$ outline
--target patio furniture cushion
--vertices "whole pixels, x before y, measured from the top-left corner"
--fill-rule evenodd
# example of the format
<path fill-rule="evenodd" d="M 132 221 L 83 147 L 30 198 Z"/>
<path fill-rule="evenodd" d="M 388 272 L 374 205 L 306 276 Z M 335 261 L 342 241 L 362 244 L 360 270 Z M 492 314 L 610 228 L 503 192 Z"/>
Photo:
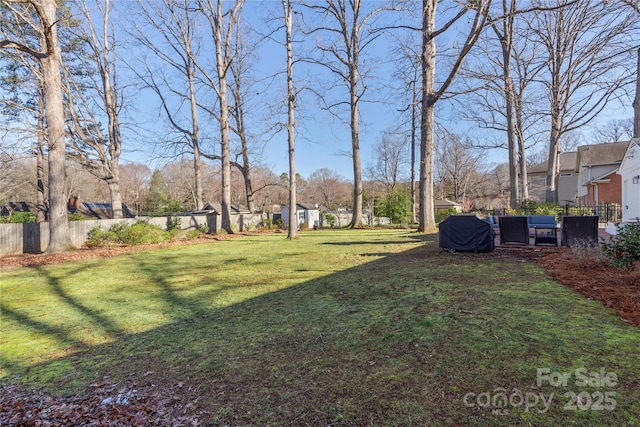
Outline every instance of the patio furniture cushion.
<path fill-rule="evenodd" d="M 554 216 L 550 215 L 535 215 L 526 217 L 528 218 L 529 227 L 545 227 L 543 226 L 555 227 L 557 226 L 557 222 Z"/>

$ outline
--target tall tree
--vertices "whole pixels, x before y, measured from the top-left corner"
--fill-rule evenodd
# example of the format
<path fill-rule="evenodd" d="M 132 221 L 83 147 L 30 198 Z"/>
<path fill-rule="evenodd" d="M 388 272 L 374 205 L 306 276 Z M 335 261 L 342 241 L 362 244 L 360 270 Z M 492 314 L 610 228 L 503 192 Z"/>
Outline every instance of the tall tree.
<path fill-rule="evenodd" d="M 408 145 L 405 135 L 401 133 L 391 131 L 387 131 L 382 134 L 381 138 L 375 146 L 374 151 L 375 163 L 369 169 L 369 178 L 383 184 L 388 193 L 393 191 L 401 180 L 407 178 L 405 174 L 408 159 L 406 154 Z"/>
<path fill-rule="evenodd" d="M 316 170 L 308 177 L 308 181 L 310 192 L 310 200 L 330 210 L 335 210 L 340 205 L 346 204 L 350 198 L 350 186 L 346 179 L 336 172 L 327 168 L 321 168 Z"/>
<path fill-rule="evenodd" d="M 248 131 L 245 119 L 247 92 L 245 87 L 249 69 L 249 58 L 255 46 L 246 40 L 249 34 L 246 27 L 239 22 L 237 23 L 234 34 L 234 49 L 236 57 L 232 62 L 230 68 L 230 72 L 231 76 L 229 84 L 233 102 L 230 106 L 230 115 L 232 122 L 230 126 L 232 131 L 238 138 L 240 143 L 239 152 L 236 157 L 240 157 L 242 161 L 236 161 L 232 160 L 232 165 L 236 167 L 241 173 L 244 181 L 245 199 L 248 210 L 251 212 L 255 212 L 254 193 L 252 178 L 252 164 L 250 156 L 250 152 Z M 251 50 L 246 46 L 251 44 Z"/>
<path fill-rule="evenodd" d="M 200 42 L 198 38 L 198 15 L 193 10 L 191 0 L 163 0 L 159 2 L 151 2 L 138 0 L 141 19 L 133 19 L 133 36 L 159 61 L 149 61 L 142 56 L 142 67 L 132 67 L 140 79 L 159 98 L 161 108 L 168 120 L 168 125 L 180 136 L 170 135 L 169 140 L 162 143 L 172 143 L 179 153 L 186 151 L 191 153 L 194 185 L 194 206 L 198 210 L 204 207 L 199 109 L 199 100 L 197 84 L 197 64 L 200 47 Z"/>
<path fill-rule="evenodd" d="M 349 105 L 349 123 L 351 138 L 351 154 L 353 169 L 353 214 L 350 227 L 358 227 L 362 225 L 362 214 L 363 196 L 362 173 L 360 142 L 360 102 L 366 90 L 365 79 L 367 72 L 362 61 L 364 53 L 381 34 L 374 21 L 382 12 L 390 9 L 384 6 L 366 9 L 362 0 L 326 0 L 326 3 L 307 3 L 306 6 L 317 13 L 322 20 L 316 28 L 308 33 L 312 34 L 317 32 L 327 35 L 326 39 L 318 39 L 317 47 L 322 57 L 314 61 L 328 69 L 337 79 L 342 84 L 346 85 L 349 98 L 348 102 L 339 102 L 335 104 L 328 104 L 328 108 L 332 110 L 344 104 Z"/>
<path fill-rule="evenodd" d="M 436 166 L 437 176 L 440 182 L 447 189 L 447 197 L 451 197 L 457 202 L 462 202 L 464 198 L 474 194 L 474 190 L 478 188 L 481 180 L 481 173 L 483 172 L 482 157 L 480 153 L 472 147 L 469 141 L 465 141 L 457 134 L 444 130 L 438 133 L 436 148 L 436 155 L 437 159 Z"/>
<path fill-rule="evenodd" d="M 627 119 L 613 119 L 601 125 L 595 127 L 594 131 L 592 133 L 592 143 L 598 144 L 624 141 L 628 141 L 633 135 L 633 118 Z"/>
<path fill-rule="evenodd" d="M 64 82 L 67 110 L 71 119 L 68 123 L 69 133 L 72 137 L 69 146 L 72 158 L 81 164 L 95 176 L 108 184 L 112 208 L 111 213 L 113 219 L 123 218 L 122 201 L 120 190 L 120 158 L 122 151 L 122 138 L 120 122 L 121 102 L 122 97 L 117 76 L 116 37 L 115 30 L 111 22 L 112 5 L 110 0 L 95 0 L 95 8 L 89 6 L 87 0 L 74 0 L 73 4 L 83 17 L 84 25 L 74 28 L 77 39 L 83 45 L 81 49 L 71 49 L 64 57 L 71 57 L 81 65 L 73 70 L 71 64 L 65 64 Z M 106 131 L 102 129 L 102 122 L 106 120 Z"/>
<path fill-rule="evenodd" d="M 640 138 L 640 48 L 638 48 L 637 55 L 636 79 L 635 96 L 633 103 L 634 112 L 633 127 L 633 138 Z M 640 14 L 640 10 L 638 13 Z"/>
<path fill-rule="evenodd" d="M 17 141 L 22 140 L 22 136 L 30 141 L 35 138 L 36 142 L 35 147 L 29 150 L 35 154 L 36 160 L 36 217 L 38 222 L 44 222 L 46 209 L 45 200 L 45 159 L 45 126 L 44 87 L 43 76 L 39 60 L 30 55 L 5 49 L 0 52 L 0 59 L 6 61 L 2 70 L 3 74 L 0 81 L 5 89 L 6 98 L 0 99 L 0 107 L 6 120 L 6 126 L 5 131 L 14 135 Z M 22 151 L 23 144 L 18 143 L 12 148 L 17 151 Z M 6 143 L 3 143 L 3 151 L 12 150 Z M 3 186 L 11 185 L 17 183 L 4 183 Z M 31 36 L 25 33 L 25 39 Z"/>
<path fill-rule="evenodd" d="M 221 228 L 232 234 L 230 215 L 231 201 L 231 166 L 228 85 L 227 78 L 232 63 L 236 56 L 233 46 L 233 30 L 237 23 L 245 0 L 235 0 L 228 10 L 223 10 L 223 0 L 198 0 L 199 9 L 208 22 L 215 49 L 215 75 L 211 78 L 208 72 L 199 66 L 200 71 L 205 75 L 211 86 L 216 92 L 219 109 L 220 152 L 221 162 Z"/>
<path fill-rule="evenodd" d="M 420 172 L 419 194 L 420 208 L 418 222 L 418 231 L 424 231 L 435 228 L 434 199 L 433 195 L 434 185 L 434 152 L 435 108 L 436 104 L 443 96 L 457 75 L 465 58 L 476 42 L 486 24 L 492 0 L 479 0 L 468 3 L 450 5 L 450 9 L 444 17 L 449 17 L 442 27 L 436 28 L 438 0 L 422 0 L 422 24 L 421 28 L 422 40 L 421 65 L 422 78 L 421 91 L 422 108 L 421 113 Z M 445 72 L 440 84 L 436 83 L 436 38 L 444 34 L 462 18 L 471 14 L 464 42 L 455 54 L 453 63 Z"/>
<path fill-rule="evenodd" d="M 287 124 L 289 172 L 289 221 L 288 238 L 293 239 L 297 237 L 298 222 L 297 219 L 297 179 L 295 159 L 295 95 L 293 77 L 293 42 L 292 33 L 293 29 L 292 25 L 293 19 L 293 0 L 282 0 L 285 28 L 285 43 L 287 62 L 286 70 L 287 86 Z"/>
<path fill-rule="evenodd" d="M 37 58 L 40 62 L 43 75 L 45 98 L 46 122 L 47 123 L 49 200 L 50 204 L 49 227 L 50 238 L 48 246 L 44 252 L 48 254 L 57 253 L 73 248 L 68 222 L 67 207 L 67 194 L 65 184 L 65 172 L 66 147 L 64 123 L 64 109 L 62 99 L 61 63 L 60 48 L 58 38 L 58 5 L 56 0 L 25 0 L 5 3 L 16 22 L 30 27 L 36 30 L 40 35 L 37 46 L 30 46 L 22 43 L 20 39 L 15 40 L 3 37 L 0 41 L 0 48 L 12 48 Z"/>
<path fill-rule="evenodd" d="M 549 116 L 550 122 L 546 201 L 557 202 L 557 179 L 559 174 L 560 142 L 563 134 L 579 128 L 588 123 L 602 111 L 610 101 L 622 96 L 627 86 L 634 83 L 635 68 L 624 65 L 632 63 L 638 44 L 636 35 L 640 16 L 619 2 L 607 5 L 595 0 L 576 2 L 566 0 L 542 1 L 545 6 L 563 6 L 536 11 L 529 21 L 533 41 L 545 48 L 545 55 L 540 58 L 546 69 L 539 74 L 549 99 Z"/>

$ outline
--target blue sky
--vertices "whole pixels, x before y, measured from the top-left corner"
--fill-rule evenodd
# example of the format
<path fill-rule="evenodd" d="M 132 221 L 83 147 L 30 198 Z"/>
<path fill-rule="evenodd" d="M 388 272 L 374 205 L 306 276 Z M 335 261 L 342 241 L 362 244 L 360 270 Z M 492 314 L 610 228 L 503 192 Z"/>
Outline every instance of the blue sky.
<path fill-rule="evenodd" d="M 330 168 L 350 180 L 353 174 L 352 161 L 348 154 L 351 149 L 350 132 L 347 124 L 348 110 L 343 108 L 339 119 L 320 109 L 318 101 L 309 91 L 304 91 L 298 97 L 296 153 L 296 169 L 303 177 L 307 177 L 314 171 L 321 168 Z M 406 107 L 406 101 L 402 101 L 397 90 L 389 87 L 397 79 L 393 75 L 395 64 L 391 52 L 393 45 L 388 38 L 381 37 L 372 44 L 362 60 L 372 65 L 373 78 L 366 80 L 370 88 L 360 104 L 360 138 L 363 170 L 374 163 L 373 148 L 383 132 L 398 126 L 402 119 L 398 110 Z M 248 114 L 250 132 L 257 133 L 267 125 L 258 118 L 271 115 L 274 121 L 284 121 L 286 116 L 282 113 L 274 119 L 275 115 L 264 107 L 267 102 L 274 102 L 280 97 L 284 97 L 285 85 L 284 75 L 277 76 L 266 85 L 264 78 L 284 69 L 285 61 L 285 47 L 273 42 L 266 42 L 255 49 L 256 62 L 253 69 L 258 83 L 251 89 L 260 94 L 249 101 Z M 273 136 L 255 135 L 256 146 L 265 147 L 261 162 L 278 174 L 288 171 L 287 134 L 283 131 Z M 448 129 L 476 140 L 484 138 L 502 138 L 501 134 L 490 136 L 476 125 L 460 120 L 446 99 L 438 103 L 438 121 Z M 274 13 L 281 14 L 279 1 L 264 2 L 249 1 L 245 7 L 245 13 L 248 23 L 262 33 L 266 33 L 276 22 L 265 23 L 265 5 L 270 7 Z M 138 100 L 138 119 L 144 122 L 142 126 L 148 129 L 151 135 L 161 127 L 162 117 L 157 115 L 157 100 L 148 94 L 140 93 Z M 309 84 L 316 90 L 322 90 L 320 83 L 326 81 L 327 73 L 321 67 L 297 64 L 294 77 L 298 87 Z M 146 144 L 137 144 L 133 151 L 131 146 L 124 146 L 123 162 L 132 161 L 157 166 L 167 160 L 158 158 Z M 613 118 L 631 117 L 633 113 L 630 103 L 625 107 L 612 104 L 599 118 L 600 125 Z M 506 150 L 495 149 L 484 152 L 484 162 L 488 166 L 507 161 Z M 343 86 L 336 90 L 325 90 L 334 100 L 347 99 L 347 91 Z M 210 125 L 202 130 L 216 137 L 217 127 Z M 298 39 L 303 39 L 307 46 L 315 41 L 311 36 L 303 37 L 298 32 Z M 447 39 L 441 38 L 438 43 L 455 43 L 455 33 Z M 303 50 L 301 45 L 295 45 L 298 54 Z M 139 141 L 146 139 L 136 134 L 135 139 Z M 368 6 L 381 3 L 370 1 Z M 283 33 L 276 33 L 281 40 Z M 582 133 L 589 134 L 587 128 Z M 124 2 L 129 5 L 136 3 Z"/>

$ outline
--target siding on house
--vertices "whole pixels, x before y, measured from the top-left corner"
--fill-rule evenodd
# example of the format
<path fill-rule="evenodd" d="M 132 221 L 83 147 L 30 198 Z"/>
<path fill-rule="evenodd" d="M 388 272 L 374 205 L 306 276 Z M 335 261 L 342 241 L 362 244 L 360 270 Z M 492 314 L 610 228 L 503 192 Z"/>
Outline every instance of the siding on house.
<path fill-rule="evenodd" d="M 576 171 L 576 164 L 577 152 L 560 153 L 560 173 L 558 179 L 558 199 L 560 204 L 565 204 L 567 201 L 572 202 L 576 201 L 578 181 L 578 175 Z M 528 187 L 529 199 L 539 202 L 544 202 L 546 198 L 546 184 L 547 168 L 548 162 L 542 162 L 527 168 Z"/>
<path fill-rule="evenodd" d="M 629 141 L 623 142 L 589 145 L 578 147 L 578 155 L 576 161 L 576 169 L 579 173 L 578 192 L 578 197 L 580 202 L 587 205 L 595 204 L 596 198 L 598 203 L 611 201 L 603 199 L 601 192 L 603 191 L 610 198 L 615 198 L 620 204 L 622 191 L 621 186 L 621 181 L 613 179 L 612 173 L 617 173 L 622 162 L 624 155 L 627 150 L 629 145 Z M 618 196 L 613 195 L 616 191 L 621 195 Z M 610 186 L 606 189 L 602 187 Z M 599 188 L 590 188 L 594 186 Z"/>
<path fill-rule="evenodd" d="M 629 145 L 620 167 L 620 175 L 622 183 L 622 221 L 631 221 L 640 219 L 640 138 L 635 138 Z"/>

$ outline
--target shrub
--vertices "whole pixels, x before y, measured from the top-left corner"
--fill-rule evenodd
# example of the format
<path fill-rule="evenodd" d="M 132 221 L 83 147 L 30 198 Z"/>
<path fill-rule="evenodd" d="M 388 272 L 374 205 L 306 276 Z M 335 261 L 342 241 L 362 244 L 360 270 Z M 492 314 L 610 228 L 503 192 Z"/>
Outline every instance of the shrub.
<path fill-rule="evenodd" d="M 181 218 L 179 217 L 174 217 L 168 216 L 167 218 L 166 231 L 170 231 L 178 229 L 178 231 L 181 227 Z"/>
<path fill-rule="evenodd" d="M 33 223 L 37 221 L 36 216 L 31 212 L 17 212 L 7 216 L 0 217 L 0 223 Z"/>
<path fill-rule="evenodd" d="M 169 239 L 170 234 L 164 231 L 160 226 L 154 225 L 142 221 L 124 229 L 120 237 L 121 239 L 121 243 L 132 246 L 149 243 L 160 243 Z"/>
<path fill-rule="evenodd" d="M 607 264 L 607 258 L 603 252 L 602 248 L 598 246 L 594 246 L 592 239 L 573 239 L 571 245 L 571 250 L 582 267 L 591 267 L 594 265 L 603 264 Z"/>
<path fill-rule="evenodd" d="M 281 229 L 284 227 L 284 220 L 282 218 L 278 218 L 274 223 L 276 227 L 276 228 Z"/>
<path fill-rule="evenodd" d="M 336 224 L 336 217 L 333 215 L 328 213 L 324 213 L 324 218 L 328 225 L 333 228 Z"/>
<path fill-rule="evenodd" d="M 113 245 L 118 243 L 118 235 L 114 231 L 108 230 L 110 231 L 105 230 L 98 226 L 96 226 L 90 230 L 88 234 L 88 238 L 85 244 L 88 248 L 103 247 Z"/>
<path fill-rule="evenodd" d="M 441 209 L 437 211 L 435 217 L 436 223 L 440 223 L 450 216 L 451 215 L 456 214 L 457 212 L 455 208 L 449 208 L 447 209 Z"/>
<path fill-rule="evenodd" d="M 131 226 L 124 223 L 113 224 L 107 232 L 99 227 L 94 227 L 90 231 L 85 245 L 90 248 L 101 247 L 118 244 L 122 244 L 132 246 L 148 243 L 159 243 L 169 239 L 170 233 L 164 231 L 161 227 L 140 221 Z"/>
<path fill-rule="evenodd" d="M 193 229 L 195 230 L 190 230 L 186 233 L 185 237 L 190 240 L 194 240 L 200 238 L 203 233 L 198 229 Z"/>
<path fill-rule="evenodd" d="M 202 234 L 208 234 L 209 232 L 209 228 L 208 224 L 200 224 L 199 226 L 198 224 L 197 230 Z"/>
<path fill-rule="evenodd" d="M 554 216 L 557 220 L 560 215 L 565 210 L 557 204 L 553 203 L 542 203 L 535 207 L 535 215 L 543 215 Z"/>
<path fill-rule="evenodd" d="M 83 215 L 78 212 L 76 212 L 68 216 L 68 220 L 71 221 L 81 221 L 86 219 Z"/>
<path fill-rule="evenodd" d="M 617 234 L 608 241 L 603 241 L 602 244 L 604 253 L 613 265 L 629 270 L 633 270 L 635 261 L 640 260 L 640 223 L 630 223 L 622 227 L 618 227 Z"/>
<path fill-rule="evenodd" d="M 595 214 L 591 208 L 581 207 L 571 207 L 567 210 L 567 214 L 570 216 L 591 216 Z"/>
<path fill-rule="evenodd" d="M 272 220 L 269 218 L 265 218 L 267 219 L 263 219 L 263 227 L 264 229 L 269 230 L 272 228 Z"/>

